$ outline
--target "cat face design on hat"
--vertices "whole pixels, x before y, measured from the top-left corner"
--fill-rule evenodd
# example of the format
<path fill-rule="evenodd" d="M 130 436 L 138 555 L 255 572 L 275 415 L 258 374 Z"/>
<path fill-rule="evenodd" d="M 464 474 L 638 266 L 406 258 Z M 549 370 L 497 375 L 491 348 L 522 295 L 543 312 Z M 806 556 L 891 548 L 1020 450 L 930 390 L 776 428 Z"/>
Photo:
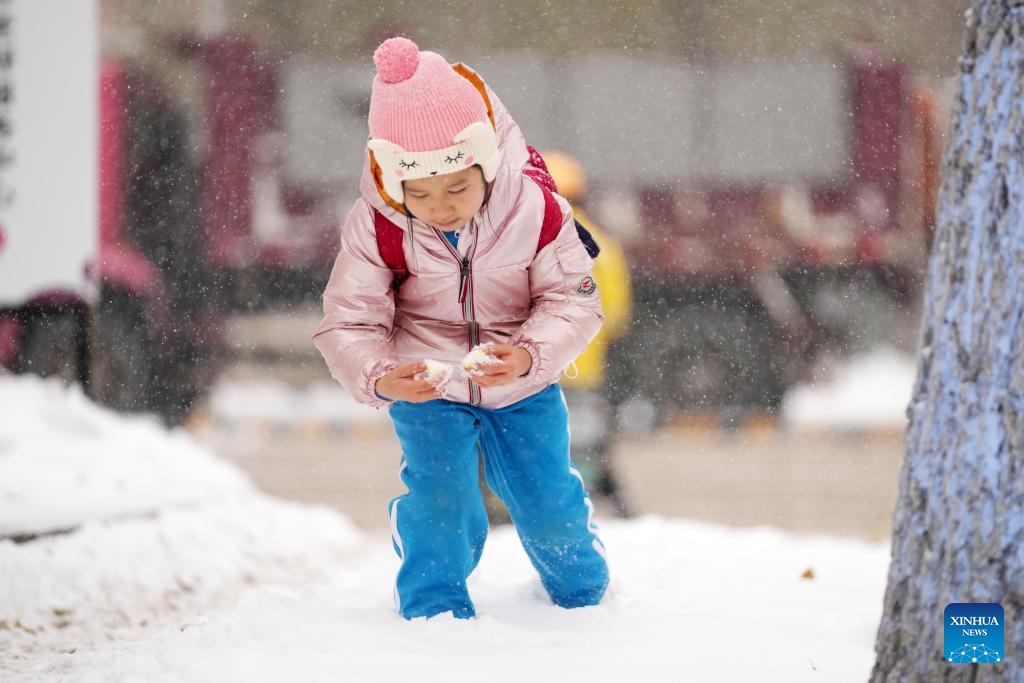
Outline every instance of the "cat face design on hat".
<path fill-rule="evenodd" d="M 490 124 L 485 122 L 476 122 L 469 125 L 454 137 L 452 145 L 443 149 L 417 152 L 406 150 L 396 143 L 383 139 L 369 139 L 368 146 L 381 170 L 384 189 L 391 197 L 400 203 L 404 201 L 403 181 L 420 179 L 457 172 L 474 165 L 480 165 L 486 183 L 493 181 L 496 175 L 499 158 L 496 136 Z"/>

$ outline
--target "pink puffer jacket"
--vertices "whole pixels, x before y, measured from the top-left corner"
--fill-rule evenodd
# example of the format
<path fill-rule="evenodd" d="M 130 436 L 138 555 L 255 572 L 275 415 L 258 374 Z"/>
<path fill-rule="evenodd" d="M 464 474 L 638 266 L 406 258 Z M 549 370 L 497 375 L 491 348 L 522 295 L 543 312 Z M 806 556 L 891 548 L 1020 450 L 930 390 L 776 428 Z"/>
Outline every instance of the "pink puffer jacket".
<path fill-rule="evenodd" d="M 502 159 L 488 202 L 460 235 L 459 251 L 471 257 L 466 301 L 459 303 L 461 263 L 446 241 L 420 220 L 413 220 L 410 236 L 406 217 L 383 200 L 366 163 L 361 181 L 362 198 L 355 203 L 343 226 L 340 251 L 324 294 L 324 319 L 313 336 L 333 375 L 358 401 L 379 407 L 390 403 L 375 396 L 374 382 L 396 366 L 429 358 L 457 365 L 474 344 L 490 342 L 518 344 L 530 352 L 534 364 L 527 375 L 501 387 L 481 388 L 468 380 L 452 380 L 446 398 L 493 408 L 507 406 L 553 383 L 596 334 L 604 317 L 591 275 L 591 259 L 578 238 L 569 205 L 559 197 L 564 222 L 556 239 L 538 252 L 537 245 L 544 214 L 545 199 L 539 187 L 521 173 L 529 157 L 521 131 L 492 91 L 486 90 L 494 116 Z M 409 273 L 396 296 L 392 289 L 393 274 L 380 256 L 375 234 L 374 209 L 405 230 L 404 251 Z"/>

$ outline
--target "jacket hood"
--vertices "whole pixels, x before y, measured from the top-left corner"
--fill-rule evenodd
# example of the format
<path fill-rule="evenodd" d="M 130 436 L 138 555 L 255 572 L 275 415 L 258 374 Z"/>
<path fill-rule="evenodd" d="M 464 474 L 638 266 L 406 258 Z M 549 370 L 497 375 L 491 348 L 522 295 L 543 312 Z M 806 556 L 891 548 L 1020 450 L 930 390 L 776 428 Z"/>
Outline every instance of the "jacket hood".
<path fill-rule="evenodd" d="M 501 157 L 495 177 L 491 184 L 487 206 L 491 215 L 499 220 L 507 214 L 520 191 L 522 180 L 522 170 L 526 167 L 529 157 L 525 139 L 519 127 L 497 96 L 476 72 L 462 64 L 454 64 L 452 68 L 472 83 L 484 100 L 490 119 L 495 128 L 499 153 Z M 365 200 L 377 211 L 403 230 L 407 229 L 407 218 L 401 207 L 387 196 L 377 170 L 371 162 L 372 157 L 368 149 L 364 151 L 364 165 L 360 182 L 360 191 Z"/>

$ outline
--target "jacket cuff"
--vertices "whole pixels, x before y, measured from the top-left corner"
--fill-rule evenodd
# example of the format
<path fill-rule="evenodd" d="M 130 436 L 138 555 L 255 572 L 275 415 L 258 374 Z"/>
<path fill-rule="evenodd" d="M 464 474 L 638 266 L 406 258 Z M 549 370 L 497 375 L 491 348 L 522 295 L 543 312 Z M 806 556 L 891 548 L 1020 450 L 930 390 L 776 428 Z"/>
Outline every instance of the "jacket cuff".
<path fill-rule="evenodd" d="M 531 369 L 525 374 L 517 379 L 524 380 L 529 383 L 535 383 L 541 373 L 542 365 L 540 350 L 536 343 L 526 340 L 518 340 L 513 344 L 525 349 L 530 355 L 532 360 Z"/>
<path fill-rule="evenodd" d="M 371 362 L 363 373 L 364 381 L 362 392 L 367 399 L 366 403 L 374 407 L 379 408 L 390 406 L 395 400 L 382 397 L 376 392 L 375 385 L 378 380 L 392 370 L 400 365 L 399 361 L 391 360 L 379 360 Z"/>

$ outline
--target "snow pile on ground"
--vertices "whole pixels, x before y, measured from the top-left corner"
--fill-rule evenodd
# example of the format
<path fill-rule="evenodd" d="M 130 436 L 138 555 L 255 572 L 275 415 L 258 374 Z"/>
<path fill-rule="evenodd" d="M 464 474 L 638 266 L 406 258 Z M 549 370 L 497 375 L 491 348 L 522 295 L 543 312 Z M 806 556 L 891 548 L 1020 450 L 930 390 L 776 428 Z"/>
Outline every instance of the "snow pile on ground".
<path fill-rule="evenodd" d="M 195 444 L 184 432 L 167 433 L 152 417 L 126 418 L 96 407 L 79 390 L 30 376 L 0 377 L 0 404 L 4 413 L 0 426 L 0 536 L 55 531 L 90 521 L 145 514 L 169 506 L 187 506 L 203 500 L 234 495 L 253 490 L 244 475 Z"/>
<path fill-rule="evenodd" d="M 220 378 L 212 389 L 206 406 L 214 419 L 221 422 L 232 423 L 256 420 L 270 424 L 321 423 L 339 427 L 370 423 L 387 423 L 387 416 L 385 412 L 357 402 L 338 383 L 331 381 L 314 382 L 302 387 L 296 387 L 282 381 Z"/>
<path fill-rule="evenodd" d="M 353 552 L 361 535 L 343 520 L 330 512 L 277 502 L 255 493 L 225 501 L 205 502 L 190 509 L 167 508 L 152 516 L 111 522 L 88 522 L 74 533 L 44 538 L 21 544 L 0 540 L 0 658 L 35 659 L 43 651 L 70 651 L 128 635 L 157 623 L 236 602 L 247 586 L 262 584 L 289 584 L 323 580 L 333 566 Z M 5 654 L 4 636 L 14 652 Z"/>
<path fill-rule="evenodd" d="M 407 623 L 394 613 L 393 582 L 398 563 L 387 535 L 362 536 L 335 512 L 279 503 L 258 493 L 240 476 L 177 433 L 167 433 L 146 419 L 117 417 L 88 405 L 77 392 L 32 379 L 0 377 L 0 393 L 6 405 L 19 405 L 18 421 L 0 437 L 0 493 L 20 518 L 34 528 L 47 528 L 54 515 L 43 491 L 50 476 L 80 483 L 65 487 L 69 508 L 83 511 L 78 529 L 21 543 L 0 539 L 0 679 L 15 681 L 325 681 L 520 681 L 526 679 L 612 681 L 864 681 L 870 671 L 888 560 L 887 547 L 822 537 L 798 537 L 767 529 L 741 530 L 651 517 L 603 525 L 613 579 L 607 599 L 598 607 L 567 611 L 550 605 L 511 528 L 494 529 L 470 586 L 480 617 L 467 623 L 444 616 Z M 137 460 L 148 462 L 153 480 L 171 482 L 157 505 L 118 505 L 119 491 L 142 491 Z M 190 498 L 172 495 L 184 471 L 197 493 Z M 75 498 L 100 499 L 93 489 L 105 492 L 110 507 L 76 505 Z M 79 462 L 65 454 L 86 445 L 91 456 Z M 7 474 L 29 488 L 13 492 Z M 31 441 L 35 460 L 19 455 Z"/>
<path fill-rule="evenodd" d="M 782 408 L 783 418 L 788 425 L 800 429 L 823 429 L 862 430 L 876 428 L 890 428 L 903 429 L 906 425 L 906 409 L 909 404 L 916 375 L 916 358 L 887 346 L 865 355 L 853 358 L 837 368 L 829 382 L 813 385 L 796 386 L 787 393 Z"/>
<path fill-rule="evenodd" d="M 326 510 L 276 501 L 257 491 L 244 475 L 199 447 L 182 432 L 169 433 L 150 418 L 119 416 L 94 406 L 78 390 L 36 378 L 0 376 L 0 401 L 6 417 L 0 425 L 0 658 L 24 659 L 37 650 L 70 650 L 138 629 L 174 613 L 189 613 L 236 600 L 246 584 L 287 583 L 323 577 L 324 572 L 361 542 L 361 534 L 346 520 Z"/>

